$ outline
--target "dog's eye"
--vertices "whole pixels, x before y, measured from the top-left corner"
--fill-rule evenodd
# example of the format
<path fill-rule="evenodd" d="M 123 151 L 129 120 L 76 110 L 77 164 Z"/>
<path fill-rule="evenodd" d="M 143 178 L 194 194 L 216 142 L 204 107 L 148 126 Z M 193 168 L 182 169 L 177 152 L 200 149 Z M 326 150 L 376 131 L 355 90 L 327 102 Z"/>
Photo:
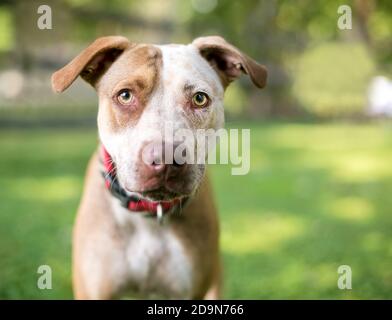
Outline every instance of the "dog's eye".
<path fill-rule="evenodd" d="M 131 91 L 127 89 L 123 89 L 125 90 L 122 90 L 118 93 L 117 98 L 118 102 L 122 105 L 129 105 L 133 103 L 134 97 Z"/>
<path fill-rule="evenodd" d="M 193 95 L 192 100 L 193 105 L 198 108 L 201 108 L 206 106 L 209 100 L 207 94 L 206 94 L 202 92 L 198 92 Z"/>

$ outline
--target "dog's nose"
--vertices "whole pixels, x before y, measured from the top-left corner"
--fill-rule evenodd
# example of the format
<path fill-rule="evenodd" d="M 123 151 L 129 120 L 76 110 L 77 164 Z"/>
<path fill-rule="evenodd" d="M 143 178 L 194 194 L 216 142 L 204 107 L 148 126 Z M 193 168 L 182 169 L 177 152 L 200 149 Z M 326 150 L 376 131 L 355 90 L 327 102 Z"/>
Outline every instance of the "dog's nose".
<path fill-rule="evenodd" d="M 156 142 L 148 143 L 148 144 L 142 148 L 142 156 L 141 160 L 146 170 L 147 170 L 158 173 L 164 170 L 165 168 L 164 147 L 161 143 Z"/>
<path fill-rule="evenodd" d="M 167 178 L 171 178 L 183 172 L 187 164 L 183 161 L 176 160 L 175 153 L 176 148 L 179 146 L 179 143 L 161 142 L 151 142 L 146 145 L 142 150 L 141 161 L 142 161 L 143 171 L 147 176 L 156 175 L 162 173 L 166 170 Z M 181 156 L 185 157 L 184 156 L 185 151 L 183 151 Z"/>

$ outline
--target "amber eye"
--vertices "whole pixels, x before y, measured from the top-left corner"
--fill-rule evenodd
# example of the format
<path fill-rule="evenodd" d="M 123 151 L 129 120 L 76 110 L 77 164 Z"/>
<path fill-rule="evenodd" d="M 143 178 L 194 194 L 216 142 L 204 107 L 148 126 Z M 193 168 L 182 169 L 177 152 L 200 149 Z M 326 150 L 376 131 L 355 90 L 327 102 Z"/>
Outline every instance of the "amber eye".
<path fill-rule="evenodd" d="M 126 89 L 125 89 L 123 90 L 122 90 L 118 93 L 117 98 L 118 102 L 123 105 L 129 105 L 133 103 L 134 97 L 130 90 Z"/>
<path fill-rule="evenodd" d="M 202 92 L 198 92 L 194 94 L 192 98 L 192 102 L 195 107 L 201 108 L 206 106 L 209 100 L 208 100 L 208 95 Z"/>

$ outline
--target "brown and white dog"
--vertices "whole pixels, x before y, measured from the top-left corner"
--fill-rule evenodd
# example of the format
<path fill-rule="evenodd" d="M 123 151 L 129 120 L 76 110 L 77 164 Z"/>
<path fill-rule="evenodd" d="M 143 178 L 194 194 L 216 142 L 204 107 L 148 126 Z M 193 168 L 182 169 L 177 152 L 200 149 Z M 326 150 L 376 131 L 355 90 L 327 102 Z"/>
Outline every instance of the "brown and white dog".
<path fill-rule="evenodd" d="M 220 129 L 224 123 L 223 96 L 227 85 L 243 73 L 248 74 L 255 85 L 260 88 L 265 87 L 267 74 L 266 69 L 220 37 L 214 36 L 197 38 L 190 45 L 166 45 L 136 44 L 121 36 L 109 36 L 97 39 L 67 65 L 52 75 L 52 87 L 58 93 L 68 88 L 79 75 L 96 88 L 99 99 L 98 124 L 100 147 L 93 156 L 88 167 L 84 191 L 77 216 L 73 240 L 73 276 L 74 294 L 77 299 L 107 299 L 130 295 L 145 298 L 170 298 L 189 299 L 218 298 L 220 289 L 219 231 L 218 218 L 204 164 L 167 164 L 154 160 L 157 156 L 155 149 L 147 153 L 150 162 L 141 160 L 147 145 L 166 141 L 155 141 L 150 129 L 163 130 L 164 123 L 175 123 L 175 130 L 185 128 L 194 131 L 198 129 Z M 157 219 L 150 219 L 151 215 L 165 218 L 165 223 L 158 223 Z"/>

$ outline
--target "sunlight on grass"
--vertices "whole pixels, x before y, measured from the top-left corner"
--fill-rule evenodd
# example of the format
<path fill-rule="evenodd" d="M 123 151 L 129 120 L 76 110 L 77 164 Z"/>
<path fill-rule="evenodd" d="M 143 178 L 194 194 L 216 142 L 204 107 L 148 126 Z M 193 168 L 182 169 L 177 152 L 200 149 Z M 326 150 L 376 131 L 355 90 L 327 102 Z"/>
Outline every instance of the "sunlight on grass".
<path fill-rule="evenodd" d="M 311 274 L 311 280 L 313 288 L 317 289 L 319 287 L 334 289 L 335 291 L 337 284 L 337 271 L 338 265 L 335 263 L 328 262 L 330 263 L 322 263 L 314 267 Z"/>
<path fill-rule="evenodd" d="M 389 159 L 383 159 L 377 158 L 373 156 L 365 155 L 358 156 L 352 155 L 354 156 L 347 156 L 343 158 L 339 159 L 335 162 L 335 171 L 334 173 L 337 177 L 346 181 L 365 181 L 372 177 L 372 179 L 377 179 L 385 177 L 390 173 L 390 169 L 392 158 L 391 156 Z"/>
<path fill-rule="evenodd" d="M 17 198 L 25 200 L 34 200 L 47 202 L 56 201 L 65 201 L 79 196 L 81 191 L 80 179 L 78 178 L 67 176 L 61 176 L 59 177 L 42 177 L 38 179 L 36 178 L 19 178 L 10 180 L 5 182 L 7 186 L 8 192 L 12 193 Z"/>
<path fill-rule="evenodd" d="M 373 205 L 368 201 L 364 199 L 357 197 L 345 197 L 332 201 L 329 207 L 329 212 L 332 216 L 349 221 L 354 222 L 364 222 L 368 221 L 373 218 L 375 214 Z"/>
<path fill-rule="evenodd" d="M 333 124 L 246 123 L 242 125 L 230 124 L 234 128 L 251 128 L 251 172 L 244 176 L 231 176 L 230 165 L 213 165 L 210 169 L 213 180 L 215 197 L 220 214 L 224 280 L 224 298 L 304 299 L 392 298 L 392 266 L 392 196 L 392 131 L 388 125 L 368 124 L 361 125 Z M 2 276 L 0 283 L 0 298 L 35 298 L 40 299 L 71 298 L 71 235 L 74 218 L 83 186 L 83 178 L 88 160 L 96 145 L 96 130 L 20 130 L 0 131 L 0 148 L 2 152 L 0 171 L 0 240 L 0 269 Z M 35 287 L 37 265 L 50 264 L 53 270 L 54 288 L 51 292 L 41 292 Z M 337 288 L 337 267 L 342 264 L 351 265 L 353 272 L 353 291 L 342 291 Z"/>
<path fill-rule="evenodd" d="M 383 235 L 378 232 L 373 232 L 368 233 L 363 236 L 362 243 L 363 248 L 364 248 L 368 251 L 372 252 L 376 252 L 380 250 L 383 246 L 387 245 L 389 246 L 388 242 Z M 392 245 L 391 244 L 391 249 L 392 249 Z M 392 254 L 392 251 L 391 252 L 390 254 Z"/>
<path fill-rule="evenodd" d="M 222 245 L 224 250 L 231 253 L 243 253 L 266 252 L 270 252 L 278 249 L 281 244 L 301 234 L 304 228 L 303 221 L 299 218 L 287 215 L 283 212 L 271 212 L 265 215 L 261 215 L 256 212 L 244 212 L 239 216 L 231 219 L 230 225 L 224 223 L 224 232 L 222 235 Z M 246 215 L 247 219 L 243 219 L 243 215 Z"/>
<path fill-rule="evenodd" d="M 387 143 L 392 144 L 391 138 L 392 132 L 392 126 L 388 123 L 376 125 L 366 124 L 362 125 L 352 124 L 329 123 L 316 126 L 308 124 L 292 124 L 289 126 L 283 126 L 278 130 L 268 130 L 261 135 L 254 136 L 255 139 L 268 141 L 271 144 L 276 144 L 285 148 L 303 148 L 307 150 L 322 151 L 332 151 L 359 150 L 363 147 L 367 150 L 383 151 L 379 148 Z"/>

